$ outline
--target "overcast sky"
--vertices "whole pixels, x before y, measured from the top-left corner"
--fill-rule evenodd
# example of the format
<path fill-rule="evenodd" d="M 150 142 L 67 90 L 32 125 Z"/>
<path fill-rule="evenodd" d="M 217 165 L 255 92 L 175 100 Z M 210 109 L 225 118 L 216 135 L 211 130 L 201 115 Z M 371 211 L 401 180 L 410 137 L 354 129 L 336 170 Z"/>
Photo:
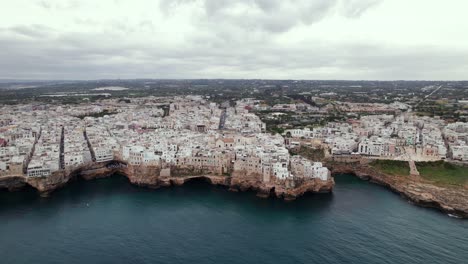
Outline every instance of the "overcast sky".
<path fill-rule="evenodd" d="M 253 78 L 276 79 L 338 79 L 361 80 L 370 79 L 395 80 L 399 79 L 452 80 L 468 80 L 468 0 L 159 0 L 2 0 L 0 11 L 0 78 L 43 79 L 157 78 Z"/>

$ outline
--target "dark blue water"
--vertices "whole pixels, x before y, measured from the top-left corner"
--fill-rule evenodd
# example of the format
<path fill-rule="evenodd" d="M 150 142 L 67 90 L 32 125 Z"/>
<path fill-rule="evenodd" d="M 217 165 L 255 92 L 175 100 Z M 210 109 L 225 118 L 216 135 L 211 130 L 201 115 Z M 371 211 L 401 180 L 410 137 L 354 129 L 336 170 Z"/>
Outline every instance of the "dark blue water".
<path fill-rule="evenodd" d="M 0 263 L 273 263 L 468 263 L 468 221 L 453 219 L 433 210 L 416 207 L 381 187 L 370 184 L 346 175 L 336 177 L 337 185 L 333 195 L 310 195 L 294 202 L 286 202 L 275 199 L 259 199 L 252 193 L 231 193 L 222 188 L 213 187 L 201 182 L 192 182 L 185 186 L 152 190 L 132 186 L 123 178 L 118 177 L 88 182 L 76 182 L 46 198 L 38 198 L 35 192 L 0 193 Z"/>

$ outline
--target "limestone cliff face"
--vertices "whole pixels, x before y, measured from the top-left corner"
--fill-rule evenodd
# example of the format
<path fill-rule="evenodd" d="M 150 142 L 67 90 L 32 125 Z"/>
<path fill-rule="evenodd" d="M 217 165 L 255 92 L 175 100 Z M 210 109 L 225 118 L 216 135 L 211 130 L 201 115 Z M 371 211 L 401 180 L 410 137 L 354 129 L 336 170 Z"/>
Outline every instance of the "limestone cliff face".
<path fill-rule="evenodd" d="M 231 177 L 230 186 L 230 190 L 235 191 L 243 191 L 252 190 L 259 191 L 263 192 L 262 188 L 269 191 L 269 188 L 265 185 L 269 185 L 267 184 L 262 183 L 261 177 L 258 175 L 249 175 L 235 174 Z"/>
<path fill-rule="evenodd" d="M 334 186 L 334 180 L 322 181 L 318 179 L 279 181 L 268 183 L 263 182 L 261 175 L 249 175 L 235 174 L 234 176 L 226 175 L 213 175 L 206 171 L 196 170 L 189 168 L 173 167 L 166 169 L 162 169 L 156 166 L 134 166 L 130 165 L 118 166 L 113 162 L 95 163 L 80 167 L 70 171 L 63 171 L 57 172 L 48 177 L 40 178 L 29 178 L 21 176 L 6 178 L 0 178 L 0 188 L 6 188 L 13 190 L 24 187 L 27 184 L 37 189 L 41 195 L 47 195 L 57 189 L 62 187 L 74 178 L 81 178 L 89 180 L 111 176 L 116 173 L 123 175 L 133 184 L 151 188 L 156 188 L 168 186 L 178 186 L 196 178 L 201 178 L 214 185 L 218 185 L 227 187 L 232 191 L 245 191 L 250 190 L 257 191 L 258 197 L 265 197 L 274 196 L 288 200 L 292 200 L 308 192 L 315 192 L 319 193 L 332 191 Z"/>
<path fill-rule="evenodd" d="M 26 186 L 26 178 L 22 176 L 2 176 L 4 177 L 0 177 L 0 189 L 7 189 L 10 191 L 12 191 L 20 189 Z"/>
<path fill-rule="evenodd" d="M 272 182 L 266 183 L 261 180 L 260 176 L 243 177 L 239 175 L 240 176 L 232 177 L 230 185 L 230 190 L 236 191 L 257 190 L 257 196 L 264 197 L 274 196 L 288 200 L 293 200 L 308 192 L 315 193 L 327 193 L 332 192 L 335 183 L 334 182 L 333 177 L 326 181 L 318 179 L 305 179 L 283 180 L 279 180 Z"/>
<path fill-rule="evenodd" d="M 352 174 L 364 180 L 384 186 L 397 193 L 414 203 L 421 206 L 435 208 L 447 213 L 455 215 L 464 218 L 468 218 L 468 189 L 461 187 L 444 187 L 436 186 L 416 176 L 398 176 L 388 175 L 378 171 L 366 165 L 358 164 L 335 164 L 330 166 L 333 174 Z"/>
<path fill-rule="evenodd" d="M 284 189 L 284 185 L 278 186 L 275 190 L 277 196 L 281 195 L 283 197 L 288 200 L 293 200 L 307 193 L 327 193 L 332 192 L 335 183 L 333 178 L 328 179 L 330 180 L 325 181 L 318 179 L 311 179 L 303 180 L 298 183 L 295 183 L 295 188 L 288 188 Z"/>
<path fill-rule="evenodd" d="M 160 172 L 161 171 L 159 167 L 151 166 L 127 166 L 129 167 L 119 170 L 118 172 L 126 176 L 131 183 L 140 186 L 155 188 L 159 187 L 161 185 L 159 180 Z"/>
<path fill-rule="evenodd" d="M 26 183 L 38 190 L 39 192 L 42 196 L 46 196 L 51 192 L 55 190 L 64 186 L 72 178 L 71 174 L 59 171 L 54 173 L 50 176 L 49 177 L 35 178 L 26 178 Z"/>

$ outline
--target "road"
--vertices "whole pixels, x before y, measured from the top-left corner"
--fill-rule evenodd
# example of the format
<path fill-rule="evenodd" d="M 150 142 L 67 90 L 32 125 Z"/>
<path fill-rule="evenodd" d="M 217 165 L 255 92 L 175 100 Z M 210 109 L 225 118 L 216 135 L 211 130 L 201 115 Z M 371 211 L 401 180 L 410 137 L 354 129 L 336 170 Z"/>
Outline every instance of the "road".
<path fill-rule="evenodd" d="M 219 130 L 220 130 L 224 129 L 226 118 L 227 112 L 226 114 L 226 109 L 223 109 L 222 113 L 221 113 L 219 125 Z"/>
<path fill-rule="evenodd" d="M 415 105 L 414 109 L 415 109 L 428 98 L 438 91 L 443 87 L 441 86 L 438 87 L 429 94 L 424 97 L 420 102 Z"/>
<path fill-rule="evenodd" d="M 60 148 L 60 154 L 59 159 L 60 157 L 59 165 L 61 170 L 65 169 L 64 152 L 64 127 L 63 125 L 61 131 Z"/>

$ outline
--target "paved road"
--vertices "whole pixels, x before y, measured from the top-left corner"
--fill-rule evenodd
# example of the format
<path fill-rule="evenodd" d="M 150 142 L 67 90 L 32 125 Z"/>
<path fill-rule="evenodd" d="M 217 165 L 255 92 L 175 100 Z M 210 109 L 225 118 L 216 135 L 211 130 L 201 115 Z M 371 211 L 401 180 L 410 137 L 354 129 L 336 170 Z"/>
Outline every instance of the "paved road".
<path fill-rule="evenodd" d="M 429 94 L 424 97 L 420 102 L 416 104 L 414 108 L 416 108 L 428 98 L 432 95 L 438 91 L 443 87 L 441 86 L 438 87 L 433 91 Z"/>

